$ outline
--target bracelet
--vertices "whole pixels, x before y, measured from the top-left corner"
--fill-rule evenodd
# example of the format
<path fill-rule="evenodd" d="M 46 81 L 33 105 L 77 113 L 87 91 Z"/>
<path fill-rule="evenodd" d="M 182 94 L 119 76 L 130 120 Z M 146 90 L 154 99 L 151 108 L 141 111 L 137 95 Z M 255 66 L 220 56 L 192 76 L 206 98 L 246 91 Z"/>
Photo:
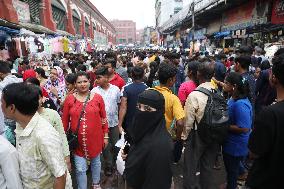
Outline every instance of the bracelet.
<path fill-rule="evenodd" d="M 109 139 L 109 137 L 104 137 L 104 139 Z"/>

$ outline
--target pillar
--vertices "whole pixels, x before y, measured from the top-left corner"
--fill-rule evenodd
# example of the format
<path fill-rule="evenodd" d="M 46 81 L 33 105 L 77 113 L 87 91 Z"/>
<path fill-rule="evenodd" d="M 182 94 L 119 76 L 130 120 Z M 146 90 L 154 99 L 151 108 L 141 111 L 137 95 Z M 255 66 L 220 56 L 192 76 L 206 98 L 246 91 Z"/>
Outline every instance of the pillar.
<path fill-rule="evenodd" d="M 13 1 L 11 0 L 1 0 L 0 3 L 1 10 L 0 13 L 0 18 L 4 18 L 3 19 L 14 23 L 18 23 L 19 22 L 17 13 L 13 5 Z"/>
<path fill-rule="evenodd" d="M 56 25 L 53 19 L 52 14 L 51 0 L 42 0 L 42 2 L 40 4 L 40 13 L 41 25 L 42 25 L 47 28 L 53 31 L 56 31 Z"/>
<path fill-rule="evenodd" d="M 73 10 L 71 8 L 71 4 L 70 0 L 68 0 L 67 8 L 68 10 L 66 25 L 66 28 L 67 32 L 68 32 L 73 35 L 76 35 L 75 26 L 74 28 L 73 19 Z"/>

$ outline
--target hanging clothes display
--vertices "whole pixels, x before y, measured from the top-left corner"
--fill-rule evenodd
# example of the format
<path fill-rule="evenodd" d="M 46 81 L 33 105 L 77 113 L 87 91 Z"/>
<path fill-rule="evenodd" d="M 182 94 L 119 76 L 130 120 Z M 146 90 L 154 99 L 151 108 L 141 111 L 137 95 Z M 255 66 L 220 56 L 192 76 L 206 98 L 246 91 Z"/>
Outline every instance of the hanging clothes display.
<path fill-rule="evenodd" d="M 62 40 L 63 44 L 63 49 L 64 53 L 69 53 L 69 38 L 68 40 L 65 36 Z"/>

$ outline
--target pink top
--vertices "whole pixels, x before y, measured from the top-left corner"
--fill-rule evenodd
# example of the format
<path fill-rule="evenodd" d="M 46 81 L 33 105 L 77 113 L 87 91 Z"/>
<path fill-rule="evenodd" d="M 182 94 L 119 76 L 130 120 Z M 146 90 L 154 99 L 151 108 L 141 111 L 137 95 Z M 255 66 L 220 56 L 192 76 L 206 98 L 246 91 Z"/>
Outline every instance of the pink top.
<path fill-rule="evenodd" d="M 189 81 L 182 83 L 180 87 L 178 92 L 178 96 L 182 104 L 184 104 L 185 103 L 188 96 L 191 92 L 195 90 L 197 86 L 196 85 L 194 81 Z"/>

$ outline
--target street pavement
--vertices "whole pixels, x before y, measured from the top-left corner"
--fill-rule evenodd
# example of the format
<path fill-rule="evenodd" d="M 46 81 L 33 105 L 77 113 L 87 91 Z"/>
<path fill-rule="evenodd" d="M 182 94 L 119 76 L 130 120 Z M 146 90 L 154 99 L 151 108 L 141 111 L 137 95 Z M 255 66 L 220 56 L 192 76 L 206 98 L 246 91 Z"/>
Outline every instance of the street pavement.
<path fill-rule="evenodd" d="M 104 176 L 103 172 L 102 171 L 101 185 L 102 189 L 126 189 L 124 182 L 121 176 L 116 173 L 112 174 L 114 175 L 109 177 Z M 173 185 L 171 189 L 182 189 L 183 187 L 183 157 L 180 162 L 178 164 L 174 165 L 173 166 L 173 170 L 174 176 L 173 180 L 174 180 Z M 221 167 L 219 170 L 215 170 L 215 172 L 212 178 L 213 186 L 210 188 L 215 189 L 220 189 L 224 188 L 222 186 L 225 182 L 225 176 L 226 174 L 224 168 L 224 166 L 221 162 Z M 88 176 L 88 184 L 90 189 L 91 189 L 91 174 L 89 170 L 87 174 Z M 72 177 L 74 189 L 77 188 L 77 187 L 74 176 L 75 174 L 73 170 L 72 175 Z"/>

